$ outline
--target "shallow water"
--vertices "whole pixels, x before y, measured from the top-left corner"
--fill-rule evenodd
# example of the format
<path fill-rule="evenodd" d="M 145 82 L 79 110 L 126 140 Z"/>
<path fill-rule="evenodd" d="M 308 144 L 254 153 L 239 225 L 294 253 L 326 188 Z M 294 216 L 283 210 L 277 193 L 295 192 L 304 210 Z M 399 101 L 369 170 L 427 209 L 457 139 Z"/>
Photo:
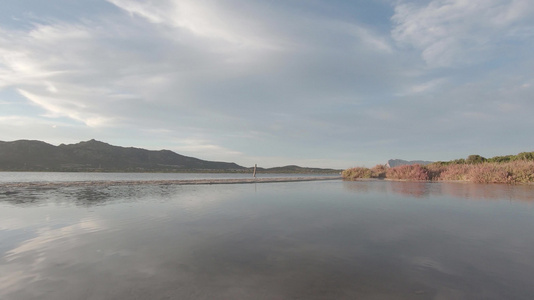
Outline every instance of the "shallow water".
<path fill-rule="evenodd" d="M 534 269 L 534 186 L 485 185 L 454 183 L 421 183 L 376 181 L 362 182 L 323 181 L 315 182 L 187 186 L 151 185 L 96 187 L 18 188 L 0 191 L 0 299 L 336 299 L 531 299 L 534 294 L 532 276 Z"/>
<path fill-rule="evenodd" d="M 13 183 L 44 182 L 69 182 L 102 181 L 150 181 L 173 180 L 218 179 L 235 179 L 252 178 L 252 173 L 116 173 L 84 172 L 0 172 L 0 184 Z M 258 172 L 257 178 L 289 177 L 326 176 L 330 176 L 335 177 L 340 175 L 334 174 L 271 174 Z"/>

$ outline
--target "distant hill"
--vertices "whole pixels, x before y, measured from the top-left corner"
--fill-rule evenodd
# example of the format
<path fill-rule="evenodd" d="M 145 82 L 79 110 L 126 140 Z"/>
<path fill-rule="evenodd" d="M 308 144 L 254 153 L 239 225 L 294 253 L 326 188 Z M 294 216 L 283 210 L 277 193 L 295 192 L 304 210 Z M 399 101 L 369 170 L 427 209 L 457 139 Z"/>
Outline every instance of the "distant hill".
<path fill-rule="evenodd" d="M 302 167 L 294 165 L 288 165 L 288 166 L 269 168 L 257 168 L 257 172 L 262 173 L 297 173 L 306 174 L 304 173 L 313 174 L 338 174 L 343 170 L 337 169 L 314 168 Z"/>
<path fill-rule="evenodd" d="M 214 171 L 239 171 L 248 169 L 234 163 L 208 161 L 181 155 L 168 150 L 152 151 L 138 148 L 114 146 L 94 139 L 88 141 L 67 145 L 63 144 L 56 146 L 41 141 L 23 140 L 8 142 L 0 142 L 0 170 L 5 171 L 106 171 L 145 172 L 153 171 L 160 172 Z"/>
<path fill-rule="evenodd" d="M 52 171 L 95 172 L 248 172 L 252 173 L 253 168 L 247 168 L 234 163 L 201 160 L 193 157 L 184 156 L 168 150 L 153 151 L 139 148 L 115 146 L 93 139 L 88 141 L 67 145 L 63 144 L 56 146 L 41 141 L 29 140 L 21 140 L 10 142 L 0 141 L 0 171 Z M 257 168 L 257 173 L 338 173 L 342 170 L 311 168 L 301 167 L 292 165 L 283 167 L 269 168 Z"/>
<path fill-rule="evenodd" d="M 414 164 L 427 165 L 433 163 L 432 161 L 420 161 L 422 160 L 409 161 L 398 159 L 389 159 L 386 165 L 388 167 L 394 167 L 404 165 L 416 165 Z"/>

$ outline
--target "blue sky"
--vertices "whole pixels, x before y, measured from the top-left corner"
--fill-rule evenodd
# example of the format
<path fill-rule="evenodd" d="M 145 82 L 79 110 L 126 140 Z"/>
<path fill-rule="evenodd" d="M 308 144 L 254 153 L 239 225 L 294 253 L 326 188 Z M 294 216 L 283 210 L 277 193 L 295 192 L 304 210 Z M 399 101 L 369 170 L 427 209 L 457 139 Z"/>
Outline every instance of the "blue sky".
<path fill-rule="evenodd" d="M 304 166 L 345 168 L 355 166 L 372 166 L 392 158 L 432 160 L 447 160 L 478 154 L 488 157 L 534 150 L 534 3 L 530 0 L 408 0 L 344 1 L 167 0 L 155 1 L 127 0 L 4 0 L 0 12 L 0 140 L 36 139 L 55 144 L 76 142 L 93 138 L 116 145 L 172 150 L 182 154 L 211 160 L 232 161 L 245 166 L 258 165 L 267 167 L 295 164 Z"/>

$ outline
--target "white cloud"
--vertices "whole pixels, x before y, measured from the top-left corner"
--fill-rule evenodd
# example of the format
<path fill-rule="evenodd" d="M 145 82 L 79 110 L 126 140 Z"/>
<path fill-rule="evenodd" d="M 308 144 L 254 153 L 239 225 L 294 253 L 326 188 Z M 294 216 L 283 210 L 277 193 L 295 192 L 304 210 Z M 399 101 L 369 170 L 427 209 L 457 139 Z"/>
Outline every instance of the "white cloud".
<path fill-rule="evenodd" d="M 392 53 L 393 51 L 392 47 L 387 39 L 379 34 L 378 32 L 373 32 L 369 29 L 362 26 L 355 25 L 350 23 L 349 27 L 353 35 L 354 35 L 361 40 L 362 44 L 367 45 L 371 49 L 382 51 L 388 53 Z"/>
<path fill-rule="evenodd" d="M 453 140 L 467 139 L 469 134 L 459 130 L 463 126 L 477 129 L 489 136 L 492 130 L 477 127 L 472 117 L 461 113 L 481 111 L 492 118 L 493 124 L 506 123 L 507 128 L 526 128 L 529 121 L 523 117 L 504 122 L 513 112 L 523 116 L 532 111 L 531 97 L 534 62 L 531 51 L 534 41 L 534 18 L 528 1 L 489 0 L 475 1 L 446 0 L 394 2 L 395 14 L 390 20 L 387 9 L 379 12 L 376 19 L 361 18 L 347 13 L 339 14 L 339 7 L 329 3 L 290 2 L 186 0 L 141 1 L 137 0 L 109 0 L 102 14 L 73 15 L 67 20 L 35 16 L 20 27 L 0 27 L 0 67 L 1 139 L 35 138 L 58 143 L 94 138 L 115 144 L 156 149 L 167 148 L 204 159 L 234 161 L 243 165 L 272 161 L 271 167 L 282 164 L 335 163 L 341 167 L 339 160 L 379 161 L 388 159 L 392 150 L 404 147 L 411 156 L 437 131 Z M 517 129 L 515 134 L 529 140 L 528 131 Z M 431 126 L 437 120 L 453 120 Z"/>
<path fill-rule="evenodd" d="M 436 79 L 428 81 L 424 83 L 413 86 L 410 89 L 410 93 L 419 93 L 430 92 L 446 82 L 446 80 L 442 78 L 440 79 Z"/>
<path fill-rule="evenodd" d="M 393 38 L 402 45 L 410 45 L 421 51 L 421 56 L 430 67 L 445 67 L 461 65 L 468 65 L 472 63 L 492 59 L 496 52 L 501 51 L 500 43 L 508 38 L 514 37 L 514 33 L 528 25 L 523 22 L 534 19 L 534 9 L 530 0 L 485 0 L 481 1 L 461 0 L 434 0 L 426 4 L 416 4 L 412 2 L 402 1 L 395 7 L 395 14 L 392 18 L 395 26 L 392 32 Z"/>
<path fill-rule="evenodd" d="M 52 93 L 57 93 L 58 91 L 56 87 L 50 83 L 47 83 L 48 87 L 47 85 L 47 90 Z"/>
<path fill-rule="evenodd" d="M 14 125 L 19 126 L 26 125 L 34 121 L 35 121 L 35 119 L 31 117 L 23 116 L 0 116 L 0 124 L 4 126 L 9 125 Z"/>
<path fill-rule="evenodd" d="M 201 157 L 205 159 L 212 160 L 216 157 L 232 158 L 236 158 L 243 155 L 243 153 L 238 151 L 233 150 L 214 144 L 210 141 L 198 139 L 188 139 L 182 140 L 175 141 L 179 144 L 171 149 L 179 153 L 187 153 L 193 156 L 197 157 Z"/>
<path fill-rule="evenodd" d="M 54 97 L 49 97 L 37 95 L 21 89 L 18 89 L 20 94 L 34 103 L 47 111 L 49 117 L 60 117 L 64 116 L 85 123 L 87 126 L 92 127 L 104 126 L 114 121 L 114 119 L 112 118 L 101 116 L 95 113 L 86 112 L 86 106 L 84 103 L 73 100 Z"/>
<path fill-rule="evenodd" d="M 59 24 L 52 25 L 37 25 L 31 30 L 27 32 L 21 31 L 7 31 L 0 28 L 0 50 L 0 70 L 0 88 L 8 86 L 19 85 L 41 85 L 43 84 L 52 85 L 50 82 L 46 83 L 45 80 L 54 78 L 73 71 L 73 68 L 79 67 L 83 60 L 76 61 L 72 51 L 79 51 L 84 42 L 91 39 L 91 35 L 88 30 L 76 25 Z"/>
<path fill-rule="evenodd" d="M 222 9 L 223 4 L 213 1 L 177 0 L 167 0 L 155 2 L 150 2 L 134 0 L 107 0 L 111 3 L 133 15 L 142 17 L 153 23 L 184 29 L 195 35 L 200 37 L 224 41 L 235 46 L 244 47 L 271 48 L 278 48 L 279 45 L 274 44 L 272 40 L 268 40 L 258 30 L 258 22 L 241 15 L 232 14 L 230 9 Z"/>

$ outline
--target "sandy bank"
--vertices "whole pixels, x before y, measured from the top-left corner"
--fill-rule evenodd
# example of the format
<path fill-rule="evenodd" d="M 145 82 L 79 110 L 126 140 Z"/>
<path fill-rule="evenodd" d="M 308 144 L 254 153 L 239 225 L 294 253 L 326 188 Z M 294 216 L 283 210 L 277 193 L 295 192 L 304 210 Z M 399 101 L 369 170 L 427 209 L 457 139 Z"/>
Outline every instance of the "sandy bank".
<path fill-rule="evenodd" d="M 139 181 L 83 181 L 61 182 L 33 182 L 11 183 L 0 183 L 0 188 L 21 187 L 52 188 L 56 187 L 97 186 L 113 186 L 136 185 L 200 185 L 223 184 L 236 184 L 259 183 L 291 182 L 312 181 L 335 180 L 340 180 L 343 178 L 336 176 L 327 176 L 325 177 L 292 177 L 270 178 L 254 178 L 246 179 L 242 178 L 238 179 L 205 179 L 183 180 L 161 180 Z"/>

